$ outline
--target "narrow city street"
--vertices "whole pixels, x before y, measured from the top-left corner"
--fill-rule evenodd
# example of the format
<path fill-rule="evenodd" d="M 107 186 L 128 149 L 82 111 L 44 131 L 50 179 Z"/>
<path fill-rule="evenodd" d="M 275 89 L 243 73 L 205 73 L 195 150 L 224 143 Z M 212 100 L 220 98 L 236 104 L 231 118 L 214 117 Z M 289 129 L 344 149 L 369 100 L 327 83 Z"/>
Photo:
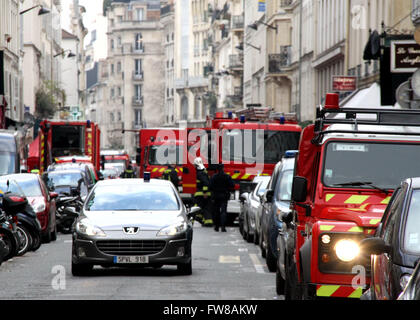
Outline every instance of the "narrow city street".
<path fill-rule="evenodd" d="M 71 272 L 71 235 L 59 235 L 56 241 L 42 245 L 38 251 L 28 253 L 21 257 L 15 257 L 0 266 L 0 282 L 2 286 L 0 293 L 0 299 L 67 300 L 194 300 L 268 300 L 283 299 L 275 294 L 275 273 L 269 273 L 258 247 L 243 240 L 237 227 L 230 227 L 226 233 L 217 233 L 211 228 L 203 228 L 195 222 L 193 245 L 193 274 L 189 276 L 179 276 L 174 266 L 164 266 L 160 269 L 127 269 L 95 267 L 93 275 L 85 277 L 72 277 Z"/>

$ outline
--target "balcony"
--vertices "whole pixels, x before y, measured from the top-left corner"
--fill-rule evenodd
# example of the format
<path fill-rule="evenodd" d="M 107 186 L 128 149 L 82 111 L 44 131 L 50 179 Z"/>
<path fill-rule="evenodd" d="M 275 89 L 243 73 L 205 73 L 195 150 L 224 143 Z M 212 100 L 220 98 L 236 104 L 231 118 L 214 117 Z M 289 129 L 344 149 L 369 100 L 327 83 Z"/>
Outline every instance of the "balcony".
<path fill-rule="evenodd" d="M 132 105 L 135 106 L 143 106 L 144 102 L 143 104 L 143 96 L 138 97 L 134 96 L 132 100 Z"/>
<path fill-rule="evenodd" d="M 281 53 L 275 54 L 269 54 L 268 56 L 269 68 L 269 73 L 283 73 L 290 65 L 292 60 L 291 57 L 291 46 L 281 46 Z"/>
<path fill-rule="evenodd" d="M 234 94 L 232 95 L 228 95 L 227 98 L 231 100 L 233 104 L 238 104 L 242 103 L 243 95 L 243 88 L 240 86 L 236 87 L 234 87 Z"/>
<path fill-rule="evenodd" d="M 243 15 L 238 15 L 236 16 L 232 16 L 231 25 L 232 31 L 240 30 L 242 31 L 244 27 L 244 19 Z"/>
<path fill-rule="evenodd" d="M 236 70 L 242 70 L 243 68 L 243 57 L 244 56 L 236 54 L 238 55 L 229 55 L 229 69 Z"/>
<path fill-rule="evenodd" d="M 133 71 L 132 75 L 132 79 L 135 81 L 143 81 L 144 79 L 144 75 L 143 71 Z"/>

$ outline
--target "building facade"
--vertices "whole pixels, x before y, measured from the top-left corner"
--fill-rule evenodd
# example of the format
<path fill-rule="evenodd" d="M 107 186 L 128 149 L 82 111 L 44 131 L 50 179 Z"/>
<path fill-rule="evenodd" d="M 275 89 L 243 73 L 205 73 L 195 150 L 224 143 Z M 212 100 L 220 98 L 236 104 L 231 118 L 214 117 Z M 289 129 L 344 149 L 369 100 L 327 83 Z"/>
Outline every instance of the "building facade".
<path fill-rule="evenodd" d="M 154 0 L 140 0 L 126 3 L 113 2 L 107 11 L 108 25 L 108 53 L 106 61 L 109 71 L 106 81 L 107 85 L 107 97 L 108 101 L 106 114 L 107 120 L 111 125 L 101 129 L 106 136 L 103 141 L 112 140 L 111 146 L 122 148 L 134 155 L 138 144 L 138 137 L 135 133 L 139 128 L 160 126 L 164 121 L 164 105 L 165 95 L 163 35 L 160 20 L 160 1 Z M 121 128 L 125 128 L 125 132 L 123 134 Z"/>

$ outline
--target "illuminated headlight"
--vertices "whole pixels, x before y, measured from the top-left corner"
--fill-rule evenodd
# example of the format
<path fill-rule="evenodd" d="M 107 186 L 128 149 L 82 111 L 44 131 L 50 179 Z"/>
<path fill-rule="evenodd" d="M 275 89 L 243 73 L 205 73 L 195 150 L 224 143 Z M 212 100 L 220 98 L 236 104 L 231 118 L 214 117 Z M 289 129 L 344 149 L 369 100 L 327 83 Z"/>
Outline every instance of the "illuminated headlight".
<path fill-rule="evenodd" d="M 329 235 L 325 234 L 323 236 L 322 234 L 321 241 L 325 244 L 329 244 L 331 241 L 331 237 Z"/>
<path fill-rule="evenodd" d="M 186 231 L 187 229 L 187 224 L 186 222 L 182 222 L 180 223 L 174 224 L 164 228 L 160 230 L 157 234 L 157 236 L 172 236 Z"/>
<path fill-rule="evenodd" d="M 105 232 L 98 227 L 94 226 L 87 218 L 85 218 L 81 220 L 76 224 L 76 231 L 82 234 L 90 236 L 97 236 L 104 237 L 106 236 Z"/>
<path fill-rule="evenodd" d="M 335 250 L 337 257 L 341 260 L 345 262 L 348 262 L 353 260 L 359 255 L 360 249 L 358 245 L 355 241 L 351 240 L 344 239 L 338 241 L 335 246 Z"/>

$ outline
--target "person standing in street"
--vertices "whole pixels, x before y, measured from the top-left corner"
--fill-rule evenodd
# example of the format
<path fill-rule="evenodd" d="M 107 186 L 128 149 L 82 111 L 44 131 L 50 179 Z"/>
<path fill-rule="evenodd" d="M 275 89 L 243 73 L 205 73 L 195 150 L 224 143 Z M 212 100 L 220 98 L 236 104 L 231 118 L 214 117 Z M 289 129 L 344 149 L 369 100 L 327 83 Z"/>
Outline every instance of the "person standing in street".
<path fill-rule="evenodd" d="M 194 165 L 196 169 L 196 191 L 194 195 L 194 204 L 202 209 L 200 214 L 196 215 L 196 220 L 200 222 L 203 226 L 210 227 L 213 225 L 212 215 L 211 208 L 211 193 L 209 189 L 210 183 L 209 177 L 202 160 L 199 156 L 194 161 Z"/>
<path fill-rule="evenodd" d="M 120 176 L 122 178 L 135 178 L 134 170 L 133 169 L 131 165 L 128 165 L 127 167 Z"/>
<path fill-rule="evenodd" d="M 224 172 L 223 164 L 219 164 L 216 175 L 215 173 L 210 180 L 210 189 L 212 192 L 213 203 L 214 209 L 213 214 L 214 230 L 218 233 L 220 226 L 222 232 L 226 232 L 227 208 L 227 204 L 230 197 L 230 193 L 234 188 L 235 185 L 231 177 Z"/>
<path fill-rule="evenodd" d="M 167 165 L 167 169 L 163 172 L 162 177 L 164 180 L 168 180 L 172 182 L 176 189 L 178 190 L 179 182 L 178 174 L 176 170 L 175 169 L 175 165 L 169 164 Z"/>

